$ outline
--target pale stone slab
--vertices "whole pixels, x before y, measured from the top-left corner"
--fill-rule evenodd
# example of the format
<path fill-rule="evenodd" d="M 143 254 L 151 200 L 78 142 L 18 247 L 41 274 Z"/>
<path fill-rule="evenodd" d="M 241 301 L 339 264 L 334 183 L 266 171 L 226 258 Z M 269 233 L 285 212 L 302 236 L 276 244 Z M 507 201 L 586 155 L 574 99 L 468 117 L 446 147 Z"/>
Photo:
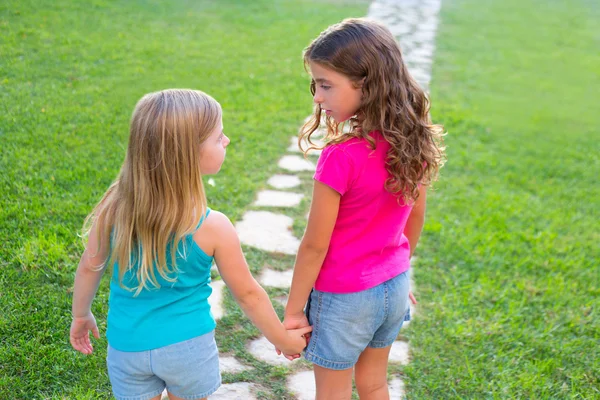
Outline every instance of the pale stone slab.
<path fill-rule="evenodd" d="M 256 206 L 281 207 L 294 207 L 299 205 L 304 195 L 299 193 L 285 192 L 279 191 L 265 190 L 258 193 L 258 197 L 254 204 Z"/>
<path fill-rule="evenodd" d="M 300 242 L 291 232 L 293 221 L 291 217 L 266 211 L 249 211 L 244 214 L 243 219 L 236 224 L 236 229 L 242 243 L 267 251 L 295 255 L 298 249 Z"/>
<path fill-rule="evenodd" d="M 401 341 L 395 341 L 392 345 L 391 352 L 390 350 L 389 361 L 399 363 L 406 366 L 409 362 L 409 347 L 407 342 Z"/>
<path fill-rule="evenodd" d="M 250 342 L 248 346 L 248 350 L 254 357 L 267 363 L 273 365 L 289 365 L 291 362 L 282 355 L 277 355 L 275 348 L 263 335 L 261 337 Z"/>
<path fill-rule="evenodd" d="M 288 379 L 288 389 L 295 395 L 297 400 L 314 400 L 316 396 L 316 387 L 314 375 L 313 371 L 304 371 L 291 375 Z"/>
<path fill-rule="evenodd" d="M 255 400 L 256 398 L 253 393 L 257 389 L 257 385 L 253 383 L 243 382 L 236 382 L 238 383 L 223 384 L 213 395 L 209 396 L 209 400 Z"/>
<path fill-rule="evenodd" d="M 276 271 L 268 268 L 264 268 L 259 279 L 259 280 L 263 285 L 268 286 L 280 288 L 289 288 L 291 285 L 293 274 L 293 270 L 280 271 Z"/>
<path fill-rule="evenodd" d="M 281 304 L 285 307 L 287 304 L 288 300 L 288 296 L 284 295 L 280 296 L 278 296 L 273 299 L 275 300 Z"/>
<path fill-rule="evenodd" d="M 317 168 L 314 163 L 299 156 L 291 155 L 286 155 L 281 158 L 278 164 L 278 166 L 289 171 L 295 172 L 306 171 L 313 171 Z"/>
<path fill-rule="evenodd" d="M 288 148 L 288 152 L 294 152 L 300 153 L 302 152 L 298 144 L 298 137 L 290 137 L 290 145 Z M 311 136 L 311 142 L 316 146 L 320 148 L 324 147 L 324 142 L 314 136 L 316 133 Z M 317 149 L 313 149 L 308 152 L 309 155 L 320 155 L 323 150 Z M 303 149 L 307 149 L 309 146 L 308 140 L 303 140 Z"/>
<path fill-rule="evenodd" d="M 403 399 L 406 394 L 405 393 L 404 382 L 399 378 L 393 378 L 389 383 L 389 387 L 390 399 Z"/>
<path fill-rule="evenodd" d="M 401 43 L 404 57 L 407 62 L 410 73 L 426 91 L 431 79 L 431 67 L 435 45 L 435 39 L 438 23 L 438 15 L 441 5 L 441 0 L 404 0 L 400 1 L 384 0 L 376 0 L 371 3 L 367 16 L 381 22 L 389 28 L 396 38 Z"/>
<path fill-rule="evenodd" d="M 224 309 L 222 304 L 223 294 L 223 290 L 225 286 L 224 281 L 220 280 L 213 280 L 210 285 L 212 289 L 212 292 L 208 299 L 213 317 L 217 320 L 223 317 L 224 313 Z"/>
<path fill-rule="evenodd" d="M 221 372 L 232 373 L 237 373 L 252 369 L 251 367 L 241 364 L 235 357 L 229 356 L 219 356 L 219 363 Z"/>
<path fill-rule="evenodd" d="M 295 175 L 274 175 L 266 182 L 273 187 L 279 189 L 287 189 L 299 186 L 301 182 L 299 177 Z"/>

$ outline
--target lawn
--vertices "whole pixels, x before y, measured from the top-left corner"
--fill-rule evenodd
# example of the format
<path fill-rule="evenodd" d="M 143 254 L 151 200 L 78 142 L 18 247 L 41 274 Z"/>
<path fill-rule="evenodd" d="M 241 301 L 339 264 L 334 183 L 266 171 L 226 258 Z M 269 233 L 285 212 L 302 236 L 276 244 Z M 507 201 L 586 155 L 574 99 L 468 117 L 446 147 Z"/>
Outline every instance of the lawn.
<path fill-rule="evenodd" d="M 84 218 L 116 175 L 124 158 L 130 115 L 137 100 L 147 92 L 170 87 L 187 87 L 205 90 L 223 105 L 225 130 L 232 140 L 223 170 L 207 188 L 210 205 L 237 220 L 275 169 L 277 160 L 311 109 L 307 75 L 302 66 L 301 50 L 325 27 L 346 17 L 366 14 L 367 1 L 238 1 L 66 1 L 7 0 L 0 3 L 0 234 L 3 242 L 0 248 L 0 333 L 0 399 L 78 398 L 111 398 L 105 363 L 106 340 L 95 341 L 95 354 L 89 358 L 73 353 L 68 342 L 71 286 L 82 245 L 77 235 Z M 264 398 L 278 399 L 288 395 L 284 386 L 286 370 L 258 362 L 245 353 L 244 340 L 257 334 L 228 298 L 229 316 L 221 323 L 219 345 L 227 352 L 236 348 L 257 367 L 254 372 L 225 377 L 225 381 L 244 380 L 264 384 Z M 94 305 L 101 331 L 105 332 L 107 289 L 105 281 Z M 255 272 L 261 268 L 261 253 L 249 253 Z M 234 333 L 227 327 L 242 327 Z"/>
<path fill-rule="evenodd" d="M 420 310 L 404 335 L 410 340 L 411 364 L 390 370 L 404 375 L 409 399 L 591 399 L 600 397 L 600 268 L 600 211 L 600 140 L 597 95 L 600 91 L 600 6 L 594 1 L 443 0 L 431 86 L 433 119 L 446 125 L 449 160 L 429 198 L 428 215 L 414 270 Z M 211 206 L 238 220 L 273 172 L 290 139 L 311 109 L 307 76 L 302 67 L 301 51 L 321 29 L 348 16 L 365 16 L 367 1 L 130 1 L 10 1 L 0 4 L 0 203 L 0 309 L 0 399 L 88 399 L 111 398 L 105 363 L 105 338 L 95 342 L 95 355 L 86 358 L 71 350 L 68 339 L 72 279 L 82 246 L 77 234 L 85 217 L 115 176 L 123 159 L 131 108 L 144 93 L 168 87 L 193 87 L 210 93 L 223 104 L 225 130 L 232 140 L 223 170 L 207 188 Z M 224 382 L 246 381 L 261 384 L 263 399 L 291 399 L 284 382 L 291 371 L 256 360 L 246 350 L 247 341 L 259 334 L 226 293 L 227 315 L 218 323 L 217 336 L 220 349 L 255 367 L 251 371 L 224 375 Z M 252 270 L 289 268 L 293 259 L 245 248 Z M 105 281 L 93 307 L 104 333 L 107 289 Z M 294 233 L 302 234 L 307 201 L 300 210 L 285 212 L 295 218 Z M 310 174 L 305 173 L 303 191 L 310 192 Z M 282 289 L 268 289 L 273 298 L 286 292 Z"/>
<path fill-rule="evenodd" d="M 600 208 L 600 130 L 598 126 L 598 95 L 600 91 L 600 3 L 592 1 L 504 1 L 450 0 L 443 2 L 437 40 L 432 84 L 433 118 L 447 126 L 448 161 L 434 194 L 430 196 L 426 226 L 415 269 L 421 312 L 409 332 L 414 361 L 402 371 L 408 375 L 408 392 L 411 399 L 600 399 L 600 236 L 599 232 Z"/>

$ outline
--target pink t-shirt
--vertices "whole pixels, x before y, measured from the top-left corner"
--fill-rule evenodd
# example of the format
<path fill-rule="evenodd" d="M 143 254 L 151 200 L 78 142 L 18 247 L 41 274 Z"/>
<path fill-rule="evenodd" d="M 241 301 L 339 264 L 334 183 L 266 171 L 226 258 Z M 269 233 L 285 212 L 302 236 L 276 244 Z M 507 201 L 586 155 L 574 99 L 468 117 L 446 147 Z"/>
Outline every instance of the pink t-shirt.
<path fill-rule="evenodd" d="M 317 290 L 336 293 L 349 293 L 365 290 L 378 285 L 410 269 L 410 244 L 403 232 L 413 205 L 407 205 L 386 190 L 385 181 L 389 176 L 385 163 L 390 145 L 378 131 L 370 133 L 376 142 L 376 149 L 372 150 L 366 139 L 353 138 L 343 143 L 326 146 L 318 161 L 314 179 L 336 190 L 341 196 L 339 211 L 331 239 L 328 251 L 315 284 Z"/>

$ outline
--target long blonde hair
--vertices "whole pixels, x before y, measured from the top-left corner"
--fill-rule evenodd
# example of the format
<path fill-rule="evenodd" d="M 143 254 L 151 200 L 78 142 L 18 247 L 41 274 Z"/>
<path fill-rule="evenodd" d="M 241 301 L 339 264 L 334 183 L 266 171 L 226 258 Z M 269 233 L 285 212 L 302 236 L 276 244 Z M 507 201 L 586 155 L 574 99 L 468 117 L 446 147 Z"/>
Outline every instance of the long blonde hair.
<path fill-rule="evenodd" d="M 329 144 L 340 143 L 352 137 L 366 138 L 374 147 L 374 141 L 368 134 L 373 131 L 380 131 L 391 147 L 387 157 L 387 167 L 390 177 L 386 182 L 386 189 L 401 196 L 404 201 L 411 202 L 418 198 L 420 184 L 428 185 L 436 179 L 438 171 L 445 161 L 443 142 L 443 127 L 432 123 L 429 115 L 430 103 L 428 97 L 411 76 L 403 60 L 400 48 L 390 31 L 379 23 L 363 19 L 348 19 L 331 26 L 321 33 L 304 51 L 305 66 L 312 62 L 342 74 L 349 78 L 357 88 L 362 86 L 362 101 L 356 116 L 349 121 L 350 132 L 342 132 L 343 125 L 335 122 L 330 116 L 325 116 L 326 134 L 325 141 Z M 305 152 L 316 147 L 311 140 L 311 135 L 319 128 L 322 116 L 320 107 L 316 105 L 314 113 L 300 131 L 299 143 Z M 310 86 L 311 94 L 315 95 L 315 83 L 313 79 Z"/>
<path fill-rule="evenodd" d="M 86 237 L 95 222 L 99 241 L 107 240 L 110 245 L 110 253 L 101 268 L 118 263 L 119 281 L 123 287 L 123 275 L 130 270 L 136 274 L 138 286 L 128 290 L 135 290 L 137 295 L 145 288 L 160 287 L 155 271 L 164 279 L 171 282 L 177 278 L 172 276 L 177 270 L 175 263 L 177 249 L 183 237 L 192 233 L 206 212 L 207 206 L 200 168 L 200 157 L 201 145 L 220 123 L 222 112 L 219 103 L 210 96 L 200 91 L 183 89 L 170 89 L 144 95 L 137 104 L 131 119 L 129 143 L 125 160 L 117 177 L 85 221 L 83 230 Z M 171 256 L 170 265 L 167 261 L 167 250 Z"/>

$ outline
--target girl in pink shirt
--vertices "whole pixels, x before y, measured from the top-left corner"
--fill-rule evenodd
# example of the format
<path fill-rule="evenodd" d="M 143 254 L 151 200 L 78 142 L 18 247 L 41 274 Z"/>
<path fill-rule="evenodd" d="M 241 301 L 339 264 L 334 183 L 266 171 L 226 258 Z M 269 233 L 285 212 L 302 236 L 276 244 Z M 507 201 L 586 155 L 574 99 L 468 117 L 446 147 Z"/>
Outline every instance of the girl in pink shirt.
<path fill-rule="evenodd" d="M 306 359 L 314 363 L 317 399 L 351 399 L 353 371 L 360 398 L 388 399 L 387 372 L 388 355 L 409 307 L 409 288 L 407 272 L 424 223 L 427 188 L 436 177 L 445 157 L 442 142 L 443 128 L 430 121 L 428 98 L 409 73 L 403 61 L 400 49 L 390 31 L 376 22 L 362 19 L 348 19 L 327 29 L 304 50 L 304 62 L 312 78 L 310 88 L 316 105 L 314 114 L 301 132 L 300 143 L 310 138 L 319 127 L 323 117 L 327 132 L 325 137 L 326 145 L 319 160 L 314 178 L 313 198 L 307 228 L 298 252 L 289 299 L 286 307 L 284 325 L 289 329 L 312 325 L 313 331 L 305 353 Z"/>

